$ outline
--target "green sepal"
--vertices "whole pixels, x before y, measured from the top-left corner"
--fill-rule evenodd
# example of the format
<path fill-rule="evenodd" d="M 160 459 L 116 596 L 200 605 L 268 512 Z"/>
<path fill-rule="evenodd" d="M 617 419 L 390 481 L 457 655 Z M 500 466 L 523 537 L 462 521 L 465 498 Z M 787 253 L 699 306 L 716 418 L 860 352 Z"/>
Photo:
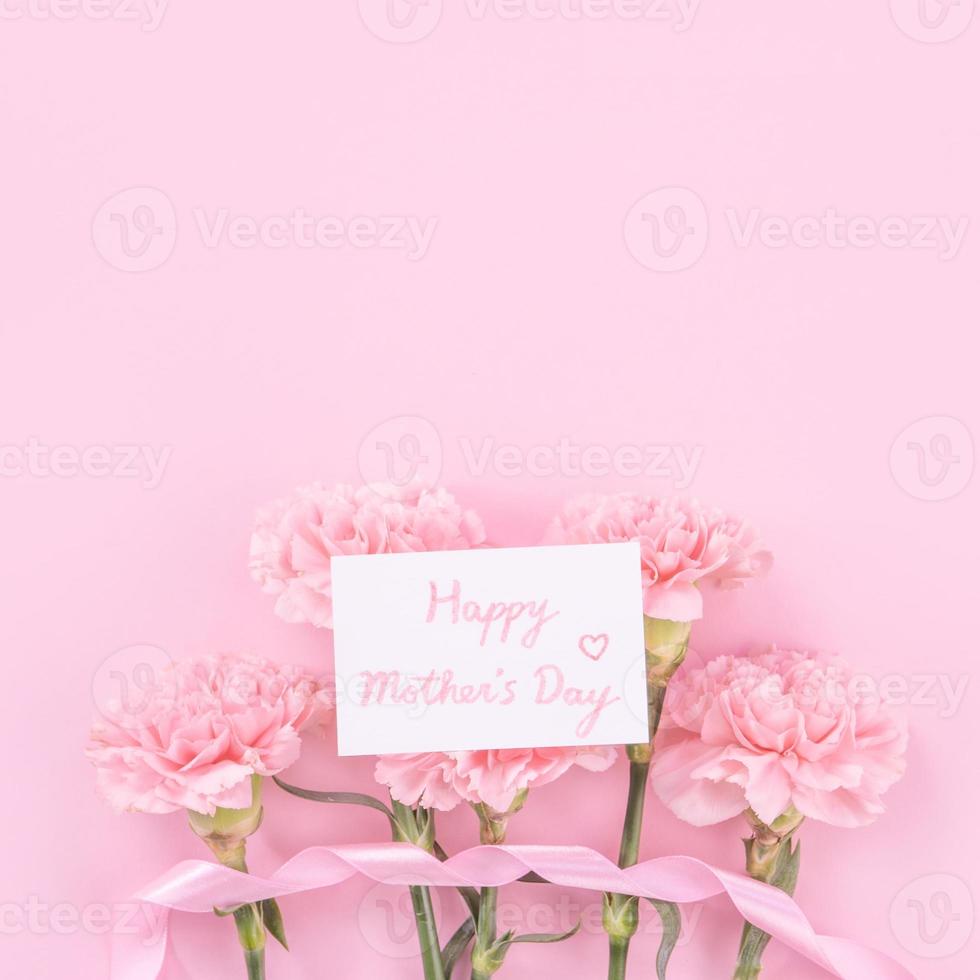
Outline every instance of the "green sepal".
<path fill-rule="evenodd" d="M 516 934 L 513 930 L 509 930 L 499 937 L 484 951 L 474 951 L 473 961 L 474 973 L 483 976 L 491 976 L 501 969 L 507 953 L 512 945 L 523 943 L 548 944 L 564 941 L 578 932 L 581 926 L 580 920 L 573 928 L 563 933 L 540 933 Z"/>
<path fill-rule="evenodd" d="M 247 903 L 244 904 L 224 909 L 214 906 L 213 909 L 213 913 L 220 918 L 231 916 L 235 914 L 240 909 L 244 907 Z"/>
<path fill-rule="evenodd" d="M 288 951 L 289 947 L 285 932 L 283 919 L 280 907 L 274 897 L 261 901 L 261 912 L 263 921 L 267 930 L 272 937 L 277 940 L 282 947 Z"/>
<path fill-rule="evenodd" d="M 256 904 L 248 904 L 240 907 L 234 912 L 234 916 L 240 944 L 245 952 L 254 952 L 264 950 L 266 934 L 260 911 Z"/>

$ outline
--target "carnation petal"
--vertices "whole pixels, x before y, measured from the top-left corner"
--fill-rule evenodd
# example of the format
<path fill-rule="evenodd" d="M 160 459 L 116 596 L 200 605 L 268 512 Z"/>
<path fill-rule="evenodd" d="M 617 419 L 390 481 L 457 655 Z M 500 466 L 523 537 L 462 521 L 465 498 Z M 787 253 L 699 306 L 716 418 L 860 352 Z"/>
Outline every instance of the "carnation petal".
<path fill-rule="evenodd" d="M 295 725 L 318 722 L 324 717 L 323 682 L 296 668 L 281 668 L 270 662 L 226 655 L 173 665 L 172 681 L 151 692 L 138 712 L 93 723 L 87 758 L 96 767 L 99 792 L 115 809 L 162 813 L 185 808 L 212 814 L 217 806 L 246 807 L 251 801 L 251 775 L 273 775 L 294 762 L 301 746 Z"/>
<path fill-rule="evenodd" d="M 695 826 L 705 826 L 721 822 L 736 816 L 747 807 L 743 790 L 733 783 L 693 777 L 694 771 L 720 761 L 724 750 L 703 744 L 698 738 L 687 735 L 676 743 L 655 753 L 652 774 L 652 785 L 656 794 L 678 817 Z"/>
<path fill-rule="evenodd" d="M 904 720 L 879 701 L 858 701 L 852 690 L 850 669 L 840 659 L 776 649 L 747 658 L 720 657 L 698 670 L 680 672 L 672 683 L 668 711 L 677 728 L 670 729 L 671 736 L 683 733 L 677 747 L 658 750 L 653 765 L 654 788 L 678 815 L 700 825 L 706 821 L 704 794 L 723 784 L 738 790 L 763 822 L 770 823 L 793 805 L 805 815 L 843 826 L 858 826 L 869 822 L 883 810 L 881 795 L 904 772 L 907 731 Z"/>
<path fill-rule="evenodd" d="M 745 797 L 752 808 L 761 820 L 768 824 L 773 822 L 788 809 L 792 799 L 792 783 L 783 757 L 775 753 L 756 754 L 740 751 L 738 757 L 739 763 L 746 767 L 747 777 L 745 787 Z"/>

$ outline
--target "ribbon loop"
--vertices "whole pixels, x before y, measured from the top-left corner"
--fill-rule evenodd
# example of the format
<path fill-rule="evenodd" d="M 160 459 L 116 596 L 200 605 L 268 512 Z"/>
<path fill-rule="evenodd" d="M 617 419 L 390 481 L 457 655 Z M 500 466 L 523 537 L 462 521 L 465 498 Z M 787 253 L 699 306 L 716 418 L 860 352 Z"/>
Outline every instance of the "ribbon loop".
<path fill-rule="evenodd" d="M 270 877 L 248 875 L 198 859 L 181 862 L 136 894 L 139 900 L 165 909 L 197 913 L 334 886 L 359 874 L 380 883 L 427 885 L 431 887 L 499 887 L 532 872 L 553 884 L 564 887 L 625 894 L 680 903 L 698 902 L 725 893 L 745 919 L 842 980 L 915 980 L 907 969 L 883 954 L 847 939 L 817 934 L 799 905 L 787 894 L 745 875 L 716 868 L 690 856 L 660 857 L 623 870 L 593 849 L 576 846 L 480 846 L 461 852 L 444 862 L 408 843 L 314 846 L 297 854 Z M 166 929 L 160 928 L 152 945 L 143 937 L 115 937 L 112 980 L 157 980 L 165 959 Z"/>

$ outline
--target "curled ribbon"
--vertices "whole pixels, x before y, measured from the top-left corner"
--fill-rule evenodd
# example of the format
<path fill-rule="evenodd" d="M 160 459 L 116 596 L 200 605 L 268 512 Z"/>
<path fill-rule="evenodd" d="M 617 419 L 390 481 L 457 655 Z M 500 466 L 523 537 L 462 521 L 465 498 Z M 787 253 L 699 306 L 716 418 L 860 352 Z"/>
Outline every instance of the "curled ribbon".
<path fill-rule="evenodd" d="M 359 874 L 380 883 L 428 885 L 434 887 L 493 887 L 512 883 L 531 871 L 555 885 L 684 903 L 697 902 L 725 893 L 744 918 L 842 980 L 915 980 L 909 971 L 886 955 L 845 938 L 817 934 L 795 901 L 777 889 L 738 873 L 718 869 L 690 856 L 661 857 L 622 870 L 593 849 L 574 846 L 479 846 L 442 861 L 408 843 L 380 843 L 311 847 L 297 854 L 270 877 L 246 875 L 206 861 L 192 860 L 181 862 L 136 894 L 137 900 L 172 910 L 200 913 L 339 884 Z M 117 936 L 113 956 L 111 980 L 158 980 L 166 955 L 166 928 L 164 923 L 149 943 L 145 936 Z"/>

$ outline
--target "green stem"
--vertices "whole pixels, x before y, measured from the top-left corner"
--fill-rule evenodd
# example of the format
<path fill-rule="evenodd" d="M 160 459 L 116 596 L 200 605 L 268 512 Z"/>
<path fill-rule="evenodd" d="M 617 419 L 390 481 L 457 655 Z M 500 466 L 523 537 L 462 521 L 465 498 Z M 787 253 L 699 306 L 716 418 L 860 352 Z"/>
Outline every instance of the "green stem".
<path fill-rule="evenodd" d="M 235 809 L 218 807 L 212 815 L 188 810 L 188 818 L 191 830 L 206 843 L 221 865 L 248 875 L 246 860 L 246 839 L 258 829 L 262 822 L 263 810 L 261 803 L 262 777 L 254 774 L 251 778 L 251 802 L 248 807 Z M 252 903 L 239 908 L 233 913 L 240 943 L 245 955 L 248 980 L 265 980 L 265 961 L 266 927 L 261 905 Z M 280 917 L 271 931 L 286 945 Z M 269 900 L 266 905 L 279 912 L 274 900 Z"/>
<path fill-rule="evenodd" d="M 609 894 L 604 897 L 603 916 L 603 925 L 609 936 L 609 980 L 624 980 L 630 942 L 638 927 L 639 901 L 635 896 Z M 649 761 L 630 761 L 629 791 L 618 863 L 621 868 L 630 867 L 638 862 L 648 775 L 650 765 Z"/>
<path fill-rule="evenodd" d="M 749 923 L 745 923 L 742 932 L 736 969 L 733 975 L 733 980 L 756 980 L 762 972 L 762 957 L 771 937 L 761 930 Z"/>
<path fill-rule="evenodd" d="M 498 888 L 484 887 L 480 893 L 480 902 L 475 944 L 472 956 L 472 980 L 487 980 L 501 966 L 500 957 L 494 955 L 494 946 L 496 939 L 496 913 Z"/>
<path fill-rule="evenodd" d="M 243 948 L 246 965 L 248 980 L 266 980 L 265 957 L 265 948 L 263 944 L 262 948 L 254 949 Z M 254 906 L 248 906 L 249 910 L 257 908 Z M 238 921 L 238 914 L 236 911 L 236 925 Z M 241 930 L 239 930 L 240 941 L 242 935 Z"/>
<path fill-rule="evenodd" d="M 638 862 L 653 739 L 659 726 L 666 689 L 664 685 L 648 683 L 648 708 L 651 740 L 649 744 L 627 745 L 627 754 L 630 761 L 629 790 L 618 862 L 620 868 L 628 868 Z M 608 894 L 604 896 L 603 925 L 609 937 L 609 980 L 625 980 L 627 959 L 631 940 L 639 926 L 639 899 L 634 896 Z"/>
<path fill-rule="evenodd" d="M 761 962 L 757 964 L 745 963 L 740 962 L 737 967 L 733 976 L 733 980 L 757 980 L 761 973 Z M 746 947 L 747 942 L 750 941 L 750 937 L 745 934 L 750 930 L 754 930 L 756 933 L 760 932 L 752 927 L 746 926 L 743 932 L 742 947 Z M 762 948 L 758 950 L 758 957 L 761 959 Z M 742 953 L 740 948 L 740 958 Z"/>
<path fill-rule="evenodd" d="M 426 886 L 413 885 L 409 887 L 418 934 L 421 958 L 425 980 L 446 980 L 430 889 Z M 392 799 L 392 811 L 396 819 L 395 837 L 419 846 L 432 854 L 434 829 L 431 824 L 425 825 L 425 819 L 419 811 Z"/>
<path fill-rule="evenodd" d="M 646 791 L 650 763 L 631 761 L 628 800 L 619 855 L 619 867 L 624 868 L 634 865 L 638 860 Z"/>
<path fill-rule="evenodd" d="M 434 913 L 430 890 L 422 886 L 410 886 L 410 893 L 418 932 L 424 976 L 427 980 L 445 980 L 439 938 L 436 930 Z"/>
<path fill-rule="evenodd" d="M 757 980 L 762 969 L 762 958 L 771 936 L 747 922 L 743 926 L 738 954 L 738 958 L 733 980 Z M 790 848 L 792 843 L 792 838 L 788 837 L 774 844 L 763 844 L 754 839 L 747 847 L 749 854 L 747 861 L 747 870 L 751 876 L 757 880 L 774 884 L 774 869 L 780 861 L 781 852 Z"/>
<path fill-rule="evenodd" d="M 609 944 L 609 980 L 615 980 L 625 977 L 626 966 L 630 942 L 629 938 L 622 938 L 610 935 Z"/>
<path fill-rule="evenodd" d="M 793 896 L 798 878 L 800 859 L 799 844 L 795 848 L 792 834 L 803 818 L 793 811 L 770 826 L 763 825 L 753 813 L 748 816 L 753 828 L 753 837 L 746 840 L 746 871 L 755 879 L 772 885 Z M 762 970 L 762 958 L 771 936 L 747 921 L 743 928 L 733 980 L 757 980 Z"/>
<path fill-rule="evenodd" d="M 266 931 L 259 904 L 252 903 L 241 907 L 233 913 L 240 944 L 243 950 L 246 964 L 248 980 L 266 980 L 265 962 Z M 220 862 L 225 866 L 246 874 L 248 870 L 245 857 L 245 842 L 241 841 L 231 848 L 224 849 L 219 846 L 213 849 Z"/>
<path fill-rule="evenodd" d="M 629 745 L 625 748 L 630 762 L 629 790 L 618 863 L 622 869 L 636 864 L 638 860 L 643 821 L 646 790 L 655 737 L 660 725 L 668 683 L 686 656 L 692 624 L 644 618 L 644 630 L 649 738 L 648 743 Z M 639 901 L 638 897 L 606 893 L 603 904 L 603 926 L 609 937 L 609 980 L 625 980 L 627 958 L 631 939 L 639 927 Z"/>

